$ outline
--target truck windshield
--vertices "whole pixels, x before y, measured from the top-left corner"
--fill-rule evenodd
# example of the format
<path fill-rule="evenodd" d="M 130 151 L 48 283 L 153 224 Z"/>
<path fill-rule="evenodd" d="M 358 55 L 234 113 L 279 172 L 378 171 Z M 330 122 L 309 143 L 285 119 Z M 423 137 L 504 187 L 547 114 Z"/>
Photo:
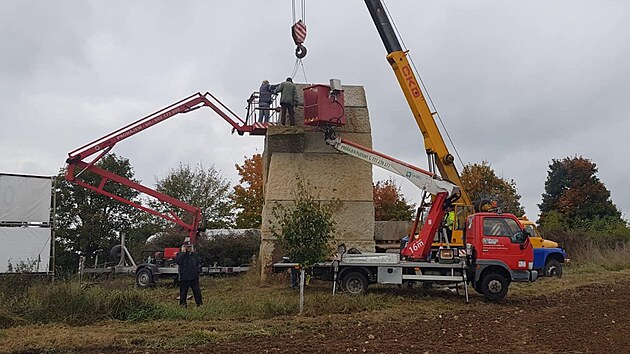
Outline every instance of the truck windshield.
<path fill-rule="evenodd" d="M 470 215 L 474 213 L 474 211 L 473 207 L 469 206 L 455 205 L 455 229 L 460 230 L 464 230 L 466 227 L 466 218 Z"/>
<path fill-rule="evenodd" d="M 523 235 L 522 231 L 515 220 L 498 217 L 486 217 L 483 221 L 484 236 L 502 236 L 509 237 L 513 243 L 519 243 L 523 242 Z"/>
<path fill-rule="evenodd" d="M 528 231 L 529 235 L 533 237 L 537 237 L 539 236 L 536 228 L 532 225 L 525 225 L 524 229 L 527 231 Z"/>

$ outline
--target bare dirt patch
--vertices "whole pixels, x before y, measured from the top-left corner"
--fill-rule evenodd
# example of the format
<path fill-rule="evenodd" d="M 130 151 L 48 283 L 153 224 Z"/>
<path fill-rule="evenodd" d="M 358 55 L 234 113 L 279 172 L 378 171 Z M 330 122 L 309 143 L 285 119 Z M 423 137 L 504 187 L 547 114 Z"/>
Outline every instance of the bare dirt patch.
<path fill-rule="evenodd" d="M 626 277 L 602 284 L 591 284 L 548 296 L 544 295 L 532 298 L 520 297 L 501 304 L 486 304 L 478 297 L 468 307 L 429 317 L 413 318 L 412 312 L 400 317 L 372 320 L 369 314 L 351 316 L 346 319 L 338 317 L 333 321 L 319 323 L 306 330 L 274 337 L 251 337 L 244 340 L 232 340 L 211 346 L 213 351 L 223 353 L 238 352 L 287 353 L 368 352 L 373 353 L 431 353 L 446 352 L 511 353 L 534 352 L 567 353 L 613 352 L 630 348 L 630 279 Z"/>

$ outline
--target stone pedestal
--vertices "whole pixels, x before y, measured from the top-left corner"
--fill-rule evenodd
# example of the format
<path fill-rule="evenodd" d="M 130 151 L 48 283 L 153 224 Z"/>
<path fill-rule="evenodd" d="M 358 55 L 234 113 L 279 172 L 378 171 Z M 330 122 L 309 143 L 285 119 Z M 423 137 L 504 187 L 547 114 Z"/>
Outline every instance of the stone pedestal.
<path fill-rule="evenodd" d="M 277 203 L 289 205 L 295 200 L 293 196 L 298 176 L 303 177 L 313 189 L 312 195 L 324 201 L 336 199 L 340 201 L 340 207 L 335 217 L 336 224 L 335 245 L 344 242 L 348 248 L 354 247 L 366 252 L 374 252 L 374 216 L 372 184 L 372 168 L 371 164 L 338 152 L 330 146 L 326 145 L 323 132 L 318 128 L 303 125 L 302 89 L 305 85 L 298 85 L 300 95 L 296 113 L 296 126 L 272 126 L 268 128 L 263 156 L 264 164 L 264 204 L 262 218 L 262 240 L 260 250 L 260 258 L 264 275 L 270 269 L 270 265 L 282 258 L 282 252 L 276 245 L 270 230 L 273 206 Z M 345 100 L 345 113 L 349 123 L 345 126 L 336 129 L 343 137 L 370 148 L 372 144 L 370 125 L 364 89 L 360 86 L 344 86 Z"/>

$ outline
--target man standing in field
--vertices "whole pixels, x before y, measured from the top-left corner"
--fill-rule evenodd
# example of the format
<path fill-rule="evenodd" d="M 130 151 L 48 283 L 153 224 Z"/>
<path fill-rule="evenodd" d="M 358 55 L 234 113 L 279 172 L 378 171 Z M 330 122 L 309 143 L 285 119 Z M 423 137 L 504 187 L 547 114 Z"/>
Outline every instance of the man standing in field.
<path fill-rule="evenodd" d="M 194 251 L 192 243 L 189 241 L 185 241 L 181 248 L 181 252 L 177 254 L 175 261 L 178 265 L 179 283 L 180 292 L 179 299 L 180 306 L 187 307 L 187 302 L 188 289 L 191 288 L 194 296 L 195 301 L 198 307 L 202 305 L 202 296 L 199 284 L 199 274 L 200 260 L 198 254 Z"/>

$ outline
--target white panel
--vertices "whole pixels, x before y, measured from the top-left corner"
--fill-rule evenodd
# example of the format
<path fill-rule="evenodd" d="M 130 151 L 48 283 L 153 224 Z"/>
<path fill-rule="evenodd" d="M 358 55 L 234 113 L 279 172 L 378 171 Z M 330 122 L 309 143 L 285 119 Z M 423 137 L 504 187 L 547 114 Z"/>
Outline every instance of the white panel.
<path fill-rule="evenodd" d="M 21 227 L 0 227 L 0 273 L 7 273 L 9 270 L 9 264 L 11 264 L 14 270 L 21 264 L 31 264 L 35 267 L 31 271 L 44 272 L 48 271 L 50 252 L 50 247 L 51 229 L 47 228 L 43 228 L 29 227 L 25 228 Z"/>
<path fill-rule="evenodd" d="M 52 179 L 48 178 L 10 175 L 0 175 L 0 222 L 48 222 L 50 218 Z"/>

